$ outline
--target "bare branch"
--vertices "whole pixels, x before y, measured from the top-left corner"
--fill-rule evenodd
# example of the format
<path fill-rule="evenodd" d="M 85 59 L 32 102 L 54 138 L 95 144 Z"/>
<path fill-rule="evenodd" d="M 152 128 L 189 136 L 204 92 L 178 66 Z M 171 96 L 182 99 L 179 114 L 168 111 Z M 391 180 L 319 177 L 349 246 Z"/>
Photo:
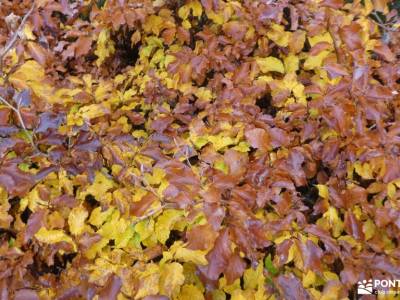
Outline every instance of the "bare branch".
<path fill-rule="evenodd" d="M 23 119 L 20 111 L 20 107 L 16 108 L 11 104 L 4 98 L 1 95 L 0 98 L 0 102 L 4 103 L 4 104 L 15 112 L 18 118 L 20 124 L 23 129 L 24 132 L 30 143 L 37 152 L 39 150 L 35 144 L 32 138 L 32 136 L 27 129 Z"/>
<path fill-rule="evenodd" d="M 142 183 L 142 188 L 143 188 L 149 192 L 153 194 L 158 198 L 160 198 L 160 197 L 154 189 L 147 181 L 144 177 L 142 178 L 138 176 L 132 172 L 128 172 L 128 174 L 132 176 L 138 180 L 138 181 Z M 142 173 L 144 173 L 143 170 Z"/>
<path fill-rule="evenodd" d="M 131 225 L 136 225 L 136 224 L 153 216 L 161 212 L 166 206 L 167 205 L 161 205 L 161 206 L 155 209 L 150 209 L 148 213 L 144 215 L 139 217 L 131 223 L 133 224 Z"/>
<path fill-rule="evenodd" d="M 374 24 L 375 23 L 378 26 L 387 31 L 390 31 L 394 32 L 397 30 L 391 27 L 387 27 L 393 24 L 389 23 L 385 23 L 377 12 L 373 11 L 375 12 L 370 13 L 378 20 L 376 22 L 374 19 L 370 18 Z"/>
<path fill-rule="evenodd" d="M 189 146 L 185 144 L 181 145 L 179 145 L 175 137 L 173 139 L 175 144 L 177 148 L 181 151 L 181 147 L 183 147 L 184 148 L 183 153 L 188 164 L 192 169 L 192 166 L 189 159 Z"/>
<path fill-rule="evenodd" d="M 18 113 L 16 108 L 9 103 L 6 99 L 1 96 L 0 97 L 0 101 L 2 102 L 11 109 L 15 112 Z"/>
<path fill-rule="evenodd" d="M 18 28 L 13 34 L 11 38 L 7 43 L 0 55 L 0 59 L 2 60 L 6 54 L 10 51 L 16 42 L 20 33 L 21 32 L 22 32 L 24 26 L 27 20 L 33 11 L 34 9 L 34 5 L 32 5 L 32 6 L 29 10 L 25 15 L 22 20 Z"/>

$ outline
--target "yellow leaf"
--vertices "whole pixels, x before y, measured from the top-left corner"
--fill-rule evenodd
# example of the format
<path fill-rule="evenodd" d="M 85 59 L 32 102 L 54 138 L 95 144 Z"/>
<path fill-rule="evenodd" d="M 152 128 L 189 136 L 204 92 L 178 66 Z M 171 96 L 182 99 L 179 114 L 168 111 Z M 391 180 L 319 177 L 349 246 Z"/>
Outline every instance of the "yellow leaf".
<path fill-rule="evenodd" d="M 358 161 L 354 163 L 354 169 L 358 175 L 359 175 L 364 179 L 374 179 L 373 172 L 373 171 L 370 164 L 368 163 L 362 163 Z"/>
<path fill-rule="evenodd" d="M 222 172 L 227 175 L 229 172 L 229 167 L 225 164 L 223 160 L 218 160 L 214 162 L 214 166 L 213 167 L 218 170 Z"/>
<path fill-rule="evenodd" d="M 105 238 L 102 238 L 101 240 L 94 244 L 85 252 L 85 256 L 89 259 L 93 259 L 96 257 L 97 253 L 101 251 L 109 242 L 109 239 Z"/>
<path fill-rule="evenodd" d="M 339 280 L 339 278 L 337 274 L 329 271 L 325 271 L 324 273 L 323 271 L 323 276 L 326 281 L 335 280 Z"/>
<path fill-rule="evenodd" d="M 93 184 L 89 186 L 83 194 L 82 196 L 91 195 L 93 196 L 99 201 L 104 197 L 108 190 L 109 190 L 114 187 L 114 181 L 105 175 L 101 171 L 97 171 L 95 175 L 95 178 Z"/>
<path fill-rule="evenodd" d="M 208 143 L 208 141 L 207 137 L 203 136 L 197 136 L 191 135 L 190 138 L 191 141 L 196 148 L 196 149 L 200 149 Z"/>
<path fill-rule="evenodd" d="M 181 286 L 185 282 L 185 277 L 183 273 L 183 268 L 181 264 L 175 262 L 171 263 L 165 264 L 161 267 L 160 274 L 159 289 L 161 294 L 165 295 L 171 298 L 173 296 L 177 295 Z"/>
<path fill-rule="evenodd" d="M 247 289 L 255 289 L 260 288 L 264 286 L 265 277 L 263 271 L 263 262 L 260 262 L 257 267 L 256 269 L 255 269 L 251 267 L 250 268 L 245 270 L 243 278 L 244 278 L 244 288 Z"/>
<path fill-rule="evenodd" d="M 226 293 L 231 294 L 236 290 L 240 290 L 241 288 L 241 283 L 239 278 L 234 281 L 233 283 L 229 284 L 227 282 L 226 276 L 224 276 L 219 279 L 219 288 L 225 291 Z"/>
<path fill-rule="evenodd" d="M 16 89 L 22 89 L 31 88 L 34 93 L 40 98 L 42 98 L 49 102 L 53 95 L 53 87 L 48 84 L 42 82 L 45 78 L 45 71 L 43 67 L 38 63 L 34 60 L 28 60 L 20 67 L 16 71 L 10 75 L 9 80 L 13 85 Z"/>
<path fill-rule="evenodd" d="M 388 183 L 387 188 L 387 194 L 390 199 L 393 199 L 396 193 L 396 186 L 392 183 Z"/>
<path fill-rule="evenodd" d="M 308 271 L 304 276 L 302 282 L 304 287 L 307 288 L 315 284 L 317 278 L 315 273 L 313 271 L 309 270 Z"/>
<path fill-rule="evenodd" d="M 362 230 L 365 235 L 365 239 L 366 241 L 372 238 L 375 234 L 376 230 L 376 226 L 372 220 L 371 219 L 367 219 L 363 224 Z"/>
<path fill-rule="evenodd" d="M 234 149 L 234 150 L 245 153 L 246 152 L 250 151 L 250 146 L 247 142 L 243 141 L 241 142 L 236 146 L 232 148 Z"/>
<path fill-rule="evenodd" d="M 226 300 L 226 295 L 224 291 L 215 289 L 211 292 L 212 298 L 214 300 Z"/>
<path fill-rule="evenodd" d="M 190 8 L 191 6 L 193 16 L 197 17 L 201 17 L 202 13 L 202 6 L 200 2 L 198 1 L 192 1 L 190 4 Z"/>
<path fill-rule="evenodd" d="M 192 262 L 196 264 L 197 265 L 206 265 L 209 263 L 208 262 L 205 256 L 206 255 L 206 251 L 197 250 L 193 250 L 182 247 L 179 247 L 176 251 L 174 255 L 175 259 L 176 259 L 183 262 Z"/>
<path fill-rule="evenodd" d="M 285 71 L 282 61 L 277 58 L 273 57 L 267 57 L 263 58 L 259 57 L 255 59 L 262 72 L 265 73 L 273 71 L 275 72 L 284 73 Z"/>
<path fill-rule="evenodd" d="M 343 230 L 344 226 L 342 221 L 339 217 L 337 210 L 335 207 L 330 206 L 327 211 L 323 215 L 323 217 L 327 219 L 330 227 L 332 230 L 332 234 L 335 238 L 340 236 Z"/>
<path fill-rule="evenodd" d="M 308 39 L 311 46 L 312 47 L 316 45 L 318 43 L 322 42 L 326 42 L 332 45 L 333 45 L 333 40 L 329 32 L 327 32 L 311 37 L 309 35 Z"/>
<path fill-rule="evenodd" d="M 202 14 L 202 8 L 201 4 L 197 1 L 192 1 L 180 7 L 178 11 L 178 15 L 181 19 L 185 20 L 189 19 L 188 18 L 191 11 L 194 17 L 200 17 Z"/>
<path fill-rule="evenodd" d="M 34 60 L 28 60 L 14 73 L 10 76 L 10 81 L 14 83 L 16 83 L 18 80 L 30 82 L 28 81 L 40 81 L 44 79 L 45 77 L 45 71 L 43 67 L 38 63 Z M 23 81 L 21 84 L 24 85 Z"/>
<path fill-rule="evenodd" d="M 74 251 L 76 251 L 76 246 L 71 237 L 66 234 L 63 230 L 48 230 L 44 227 L 41 227 L 39 231 L 35 234 L 36 239 L 43 243 L 48 244 L 52 244 L 60 242 L 66 242 L 72 244 L 74 248 Z"/>
<path fill-rule="evenodd" d="M 296 72 L 299 68 L 299 58 L 298 56 L 293 54 L 289 54 L 284 60 L 285 69 L 287 73 L 289 73 Z"/>
<path fill-rule="evenodd" d="M 80 108 L 78 112 L 79 115 L 83 118 L 89 120 L 102 116 L 109 112 L 110 111 L 103 106 L 105 105 L 99 104 L 90 104 L 92 105 L 87 105 Z"/>
<path fill-rule="evenodd" d="M 68 222 L 70 231 L 73 235 L 78 235 L 82 233 L 84 228 L 86 218 L 88 217 L 88 213 L 86 209 L 84 207 L 80 206 L 72 209 L 68 218 Z"/>
<path fill-rule="evenodd" d="M 330 300 L 341 299 L 340 294 L 343 289 L 343 287 L 340 281 L 331 281 L 329 285 L 326 285 L 326 286 L 323 290 L 320 300 Z"/>
<path fill-rule="evenodd" d="M 136 300 L 142 299 L 147 296 L 159 294 L 159 283 L 160 273 L 159 266 L 155 264 L 147 264 L 146 266 L 146 270 L 139 275 L 139 278 L 137 292 L 134 298 Z"/>
<path fill-rule="evenodd" d="M 327 186 L 322 184 L 317 184 L 316 186 L 318 190 L 319 194 L 320 197 L 325 199 L 329 199 L 329 191 Z"/>
<path fill-rule="evenodd" d="M 163 169 L 155 167 L 153 170 L 153 174 L 151 175 L 147 173 L 145 174 L 145 178 L 148 183 L 152 185 L 157 185 L 161 183 L 163 179 L 166 175 L 165 171 Z"/>
<path fill-rule="evenodd" d="M 174 224 L 182 217 L 183 213 L 182 211 L 173 209 L 170 209 L 166 210 L 159 216 L 157 221 L 155 225 L 155 234 L 159 242 L 160 241 L 162 244 L 166 244 L 165 243 L 169 237 L 170 232 Z"/>
<path fill-rule="evenodd" d="M 23 29 L 23 31 L 24 35 L 27 40 L 36 40 L 36 36 L 33 34 L 32 27 L 29 23 L 26 23 Z"/>
<path fill-rule="evenodd" d="M 180 292 L 179 297 L 176 299 L 183 300 L 203 300 L 205 299 L 203 295 L 203 294 L 199 288 L 194 285 L 190 284 L 191 285 L 185 284 L 182 288 Z"/>
<path fill-rule="evenodd" d="M 221 132 L 221 134 L 214 136 L 209 136 L 208 139 L 213 145 L 213 147 L 215 151 L 219 151 L 223 149 L 228 146 L 235 144 L 235 140 L 232 138 L 228 136 L 224 136 Z"/>
<path fill-rule="evenodd" d="M 146 131 L 142 130 L 135 130 L 133 131 L 132 132 L 132 136 L 136 138 L 146 138 L 148 137 L 148 133 Z"/>
<path fill-rule="evenodd" d="M 209 101 L 213 98 L 212 91 L 203 87 L 200 87 L 195 93 L 196 97 L 204 101 Z"/>
<path fill-rule="evenodd" d="M 372 0 L 364 0 L 364 15 L 367 16 L 373 11 L 374 7 L 371 1 Z"/>
<path fill-rule="evenodd" d="M 314 56 L 308 56 L 304 63 L 304 69 L 307 70 L 313 70 L 313 69 L 321 67 L 325 58 L 330 54 L 330 50 L 324 50 Z"/>
<path fill-rule="evenodd" d="M 217 14 L 212 10 L 208 10 L 210 11 L 206 11 L 207 18 L 213 21 L 213 23 L 220 25 L 224 24 L 225 20 L 224 14 L 222 13 Z"/>
<path fill-rule="evenodd" d="M 240 290 L 234 290 L 231 296 L 231 299 L 234 300 L 252 300 L 250 299 L 244 295 L 244 291 Z"/>
<path fill-rule="evenodd" d="M 338 133 L 333 129 L 323 129 L 321 133 L 321 137 L 322 141 L 323 141 L 331 137 L 337 137 L 338 135 Z"/>
<path fill-rule="evenodd" d="M 135 225 L 135 230 L 140 236 L 140 241 L 144 241 L 145 240 L 154 234 L 154 223 L 155 223 L 153 219 L 148 219 L 150 220 L 144 220 L 140 222 Z"/>
<path fill-rule="evenodd" d="M 35 212 L 38 208 L 43 207 L 47 207 L 48 205 L 48 201 L 45 201 L 41 199 L 39 193 L 38 188 L 35 188 L 29 192 L 25 197 L 21 199 L 19 210 L 24 211 L 27 207 L 33 212 Z"/>
<path fill-rule="evenodd" d="M 281 47 L 287 47 L 292 33 L 284 31 L 284 26 L 273 23 L 275 24 L 272 24 L 270 30 L 267 31 L 267 35 L 269 39 L 270 39 L 274 42 Z"/>
<path fill-rule="evenodd" d="M 123 232 L 115 235 L 115 248 L 123 248 L 128 246 L 128 244 L 133 237 L 134 237 L 135 231 L 133 226 L 128 226 Z"/>
<path fill-rule="evenodd" d="M 100 227 L 112 214 L 114 210 L 114 208 L 109 208 L 103 212 L 101 206 L 97 207 L 93 210 L 89 219 L 89 223 L 97 227 Z"/>
<path fill-rule="evenodd" d="M 184 5 L 180 7 L 178 11 L 178 15 L 182 20 L 186 20 L 188 17 L 190 13 L 190 7 L 187 3 L 187 5 Z"/>
<path fill-rule="evenodd" d="M 106 28 L 101 31 L 97 40 L 97 47 L 95 51 L 95 54 L 99 57 L 96 61 L 96 65 L 99 66 L 110 56 L 115 52 L 115 48 L 114 43 L 111 38 L 109 29 Z"/>
<path fill-rule="evenodd" d="M 144 25 L 143 28 L 146 33 L 151 33 L 151 31 L 154 35 L 158 36 L 160 32 L 163 28 L 165 23 L 161 17 L 156 15 L 150 15 L 146 20 Z"/>
<path fill-rule="evenodd" d="M 120 237 L 127 229 L 129 225 L 128 221 L 122 218 L 120 218 L 120 214 L 119 210 L 114 210 L 114 211 L 111 217 L 97 232 L 98 233 L 104 237 L 110 239 L 116 239 Z"/>

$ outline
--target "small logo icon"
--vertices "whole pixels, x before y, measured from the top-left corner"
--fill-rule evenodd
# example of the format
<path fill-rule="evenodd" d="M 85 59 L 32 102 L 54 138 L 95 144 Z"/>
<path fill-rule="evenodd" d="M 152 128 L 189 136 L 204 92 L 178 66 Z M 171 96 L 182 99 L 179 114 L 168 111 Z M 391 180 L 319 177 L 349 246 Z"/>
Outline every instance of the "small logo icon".
<path fill-rule="evenodd" d="M 359 281 L 357 284 L 357 293 L 360 295 L 368 295 L 373 294 L 373 284 L 372 279 L 367 280 Z"/>

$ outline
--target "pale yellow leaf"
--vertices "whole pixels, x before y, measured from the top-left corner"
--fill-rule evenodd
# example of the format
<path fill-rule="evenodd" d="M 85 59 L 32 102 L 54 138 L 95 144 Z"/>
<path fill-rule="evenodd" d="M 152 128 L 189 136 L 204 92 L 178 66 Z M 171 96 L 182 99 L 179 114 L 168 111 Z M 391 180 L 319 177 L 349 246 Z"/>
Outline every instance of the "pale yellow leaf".
<path fill-rule="evenodd" d="M 273 57 L 267 57 L 263 58 L 259 57 L 255 59 L 262 72 L 265 73 L 273 71 L 274 72 L 284 73 L 285 71 L 282 61 L 277 58 Z"/>
<path fill-rule="evenodd" d="M 88 213 L 86 209 L 84 207 L 80 206 L 79 207 L 73 208 L 70 213 L 68 218 L 68 222 L 70 231 L 73 235 L 78 235 L 82 233 L 84 228 L 86 218 L 88 217 Z"/>

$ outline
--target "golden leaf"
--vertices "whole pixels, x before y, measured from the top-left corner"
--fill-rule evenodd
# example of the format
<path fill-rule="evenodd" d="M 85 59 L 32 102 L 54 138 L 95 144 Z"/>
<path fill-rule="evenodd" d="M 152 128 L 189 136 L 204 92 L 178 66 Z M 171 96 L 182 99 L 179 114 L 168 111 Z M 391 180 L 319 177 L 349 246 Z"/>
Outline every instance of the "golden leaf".
<path fill-rule="evenodd" d="M 185 277 L 183 273 L 183 268 L 181 264 L 174 262 L 172 263 L 168 263 L 163 265 L 160 269 L 160 277 L 159 286 L 160 294 L 166 295 L 169 297 L 171 297 L 178 294 L 181 286 L 185 282 Z"/>
<path fill-rule="evenodd" d="M 166 210 L 159 216 L 157 221 L 155 225 L 155 234 L 159 242 L 160 241 L 162 244 L 166 244 L 165 243 L 169 237 L 170 232 L 174 224 L 182 217 L 183 213 L 182 211 L 173 209 L 170 209 Z"/>
<path fill-rule="evenodd" d="M 84 207 L 80 206 L 79 207 L 73 208 L 70 213 L 68 218 L 68 222 L 70 231 L 73 235 L 78 235 L 82 233 L 85 225 L 85 221 L 88 216 L 88 212 L 87 211 Z"/>
<path fill-rule="evenodd" d="M 203 294 L 199 288 L 194 285 L 190 285 L 186 284 L 182 286 L 179 296 L 177 299 L 182 300 L 203 300 L 205 299 L 203 295 Z"/>
<path fill-rule="evenodd" d="M 277 58 L 273 57 L 268 57 L 262 58 L 260 57 L 255 59 L 258 65 L 263 73 L 272 72 L 272 71 L 275 72 L 284 73 L 285 71 L 284 65 L 283 65 L 282 61 Z"/>
<path fill-rule="evenodd" d="M 97 66 L 99 66 L 109 57 L 115 52 L 115 48 L 114 43 L 111 39 L 110 30 L 105 28 L 101 31 L 97 40 L 97 47 L 95 51 L 95 54 L 99 57 L 96 61 Z"/>
<path fill-rule="evenodd" d="M 44 227 L 41 227 L 38 232 L 34 235 L 36 239 L 43 243 L 50 244 L 52 244 L 60 242 L 65 242 L 69 243 L 73 245 L 74 251 L 76 251 L 76 246 L 71 237 L 66 234 L 63 230 L 48 230 Z"/>

